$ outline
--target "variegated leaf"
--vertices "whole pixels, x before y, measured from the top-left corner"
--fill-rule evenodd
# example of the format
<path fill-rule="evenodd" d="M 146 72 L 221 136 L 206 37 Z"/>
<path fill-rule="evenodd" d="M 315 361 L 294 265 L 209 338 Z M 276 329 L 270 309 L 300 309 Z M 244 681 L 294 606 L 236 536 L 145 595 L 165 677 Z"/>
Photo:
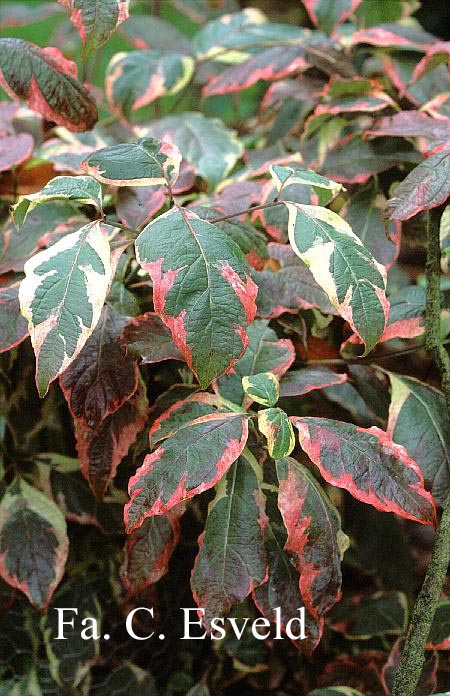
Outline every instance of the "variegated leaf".
<path fill-rule="evenodd" d="M 347 423 L 325 418 L 303 417 L 291 417 L 292 422 L 298 428 L 300 445 L 319 469 L 324 479 L 331 484 L 345 489 L 358 500 L 372 505 L 380 511 L 393 512 L 402 517 L 426 524 L 435 525 L 436 513 L 432 496 L 425 490 L 423 476 L 416 462 L 409 457 L 404 447 L 393 442 L 387 433 L 374 426 L 367 429 Z"/>
<path fill-rule="evenodd" d="M 357 8 L 361 2 L 361 0 L 325 0 L 302 0 L 307 10 L 311 20 L 315 26 L 330 34 L 352 14 Z"/>
<path fill-rule="evenodd" d="M 83 50 L 86 57 L 95 51 L 101 46 L 106 43 L 116 28 L 128 18 L 129 0 L 57 0 L 63 5 L 67 7 L 71 13 L 71 21 L 80 34 L 83 44 Z"/>
<path fill-rule="evenodd" d="M 49 121 L 53 121 L 71 131 L 84 131 L 93 128 L 98 118 L 97 106 L 92 96 L 77 79 L 77 68 L 75 63 L 65 58 L 59 49 L 51 47 L 41 48 L 34 44 L 19 38 L 1 38 L 0 43 L 0 85 L 12 99 L 17 99 L 26 102 L 30 108 L 39 112 Z M 19 64 L 20 70 L 16 70 Z"/>
<path fill-rule="evenodd" d="M 270 456 L 275 459 L 280 459 L 289 455 L 293 451 L 295 444 L 295 439 L 292 425 L 286 413 L 280 408 L 269 408 L 258 411 L 258 427 L 260 432 L 264 434 L 267 440 L 268 450 Z"/>
<path fill-rule="evenodd" d="M 135 243 L 137 259 L 144 270 L 149 273 L 153 281 L 155 310 L 170 329 L 175 343 L 183 354 L 188 364 L 197 376 L 203 388 L 213 379 L 233 366 L 248 346 L 247 325 L 252 322 L 256 311 L 255 300 L 257 289 L 249 275 L 248 267 L 238 246 L 219 229 L 188 210 L 176 206 L 152 222 L 142 231 Z"/>
<path fill-rule="evenodd" d="M 153 50 L 143 51 L 136 51 L 116 53 L 111 60 L 107 69 L 105 80 L 107 98 L 114 112 L 128 120 L 134 111 L 147 105 L 163 96 L 176 94 L 188 84 L 192 77 L 194 69 L 194 60 L 189 56 L 173 53 L 163 53 Z"/>
<path fill-rule="evenodd" d="M 347 376 L 345 373 L 339 374 L 325 367 L 318 366 L 316 367 L 307 367 L 296 370 L 290 370 L 285 376 L 280 384 L 280 396 L 285 397 L 302 396 L 312 391 L 337 385 L 347 381 Z"/>
<path fill-rule="evenodd" d="M 387 430 L 393 441 L 406 448 L 410 456 L 416 460 L 431 491 L 437 502 L 443 505 L 450 490 L 450 423 L 444 395 L 439 391 L 411 377 L 389 373 L 392 391 L 388 426 Z"/>
<path fill-rule="evenodd" d="M 287 166 L 271 165 L 270 170 L 271 175 L 274 180 L 278 193 L 284 188 L 293 184 L 300 184 L 311 187 L 314 190 L 318 189 L 318 194 L 322 203 L 327 203 L 321 197 L 324 192 L 331 198 L 337 195 L 340 191 L 345 190 L 342 184 L 333 181 L 316 173 L 311 170 L 304 169 L 295 164 Z"/>
<path fill-rule="evenodd" d="M 179 173 L 181 158 L 179 150 L 174 146 L 166 142 L 160 142 L 152 138 L 142 138 L 134 142 L 125 143 L 104 148 L 93 153 L 84 160 L 81 165 L 84 170 L 100 182 L 117 186 L 155 186 L 164 185 L 169 186 L 174 183 Z"/>
<path fill-rule="evenodd" d="M 289 211 L 289 237 L 293 250 L 309 267 L 317 283 L 324 289 L 333 305 L 342 317 L 346 319 L 365 344 L 365 355 L 374 347 L 385 329 L 389 307 L 385 292 L 386 280 L 386 269 L 375 260 L 346 222 L 337 214 L 319 206 L 286 203 Z"/>
<path fill-rule="evenodd" d="M 0 287 L 0 353 L 10 350 L 23 341 L 28 335 L 28 326 L 26 321 L 20 311 L 20 305 L 18 295 L 18 284 L 8 286 Z"/>
<path fill-rule="evenodd" d="M 279 396 L 279 383 L 277 378 L 273 372 L 265 372 L 263 373 L 258 373 L 251 376 L 242 378 L 242 386 L 247 395 L 254 401 L 265 406 L 274 406 L 278 400 Z"/>
<path fill-rule="evenodd" d="M 248 416 L 243 413 L 230 412 L 211 403 L 211 395 L 198 395 L 195 399 L 175 404 L 160 418 L 152 429 L 152 433 L 157 429 L 159 437 L 163 435 L 167 438 L 153 453 L 146 456 L 143 464 L 129 482 L 130 501 L 125 507 L 124 515 L 127 531 L 130 532 L 139 527 L 148 516 L 164 514 L 179 503 L 212 487 L 216 484 L 242 452 L 248 436 Z"/>
<path fill-rule="evenodd" d="M 288 535 L 284 548 L 300 575 L 299 583 L 301 595 L 309 612 L 318 620 L 340 599 L 342 582 L 341 563 L 343 555 L 349 544 L 349 538 L 342 532 L 339 514 L 313 475 L 295 459 L 289 457 L 276 462 L 279 485 L 278 503 Z"/>
<path fill-rule="evenodd" d="M 260 475 L 245 457 L 241 456 L 231 467 L 227 474 L 218 484 L 216 496 L 210 505 L 204 532 L 199 538 L 199 552 L 191 575 L 191 586 L 196 604 L 205 610 L 202 619 L 209 629 L 212 617 L 224 617 L 233 605 L 243 600 L 260 584 L 265 580 L 267 563 L 264 542 L 264 530 L 268 520 L 264 510 L 265 499 L 260 488 Z"/>
<path fill-rule="evenodd" d="M 102 193 L 101 186 L 96 180 L 91 177 L 87 176 L 72 177 L 68 176 L 61 176 L 53 179 L 40 191 L 36 193 L 20 196 L 18 202 L 11 207 L 11 215 L 17 227 L 20 228 L 24 223 L 28 215 L 37 205 L 59 200 L 72 201 L 80 205 L 90 205 L 94 206 L 100 215 L 103 216 L 102 205 Z"/>
<path fill-rule="evenodd" d="M 121 340 L 129 353 L 135 357 L 139 357 L 144 365 L 172 359 L 179 360 L 183 360 L 183 355 L 174 342 L 170 331 L 155 312 L 148 312 L 131 320 L 124 328 L 122 332 Z"/>
<path fill-rule="evenodd" d="M 431 209 L 445 203 L 450 195 L 450 152 L 443 151 L 433 155 L 414 168 L 398 186 L 393 197 L 388 202 L 388 209 L 391 219 L 402 220 L 407 220 L 422 211 Z"/>
<path fill-rule="evenodd" d="M 330 627 L 335 631 L 344 634 L 347 639 L 354 640 L 367 640 L 373 637 L 404 634 L 407 628 L 408 614 L 408 603 L 406 595 L 401 592 L 387 591 L 385 592 L 378 592 L 372 595 L 354 595 L 344 599 L 338 606 L 334 608 L 329 618 Z"/>
<path fill-rule="evenodd" d="M 20 284 L 19 295 L 22 314 L 28 321 L 31 338 L 36 356 L 36 383 L 41 396 L 46 395 L 50 383 L 69 366 L 79 353 L 98 322 L 108 289 L 112 271 L 110 246 L 97 220 L 62 238 L 52 246 L 29 259 L 24 266 L 25 278 Z"/>
<path fill-rule="evenodd" d="M 0 575 L 8 584 L 24 593 L 33 605 L 41 609 L 46 608 L 63 575 L 69 547 L 65 519 L 56 504 L 48 497 L 21 479 L 16 479 L 8 488 L 0 504 Z"/>

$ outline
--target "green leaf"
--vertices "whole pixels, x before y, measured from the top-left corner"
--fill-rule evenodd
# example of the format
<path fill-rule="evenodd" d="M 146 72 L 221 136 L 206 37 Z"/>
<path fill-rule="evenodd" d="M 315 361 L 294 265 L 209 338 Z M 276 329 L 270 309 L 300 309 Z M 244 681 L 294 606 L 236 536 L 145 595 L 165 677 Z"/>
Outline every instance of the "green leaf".
<path fill-rule="evenodd" d="M 21 479 L 17 479 L 9 487 L 0 504 L 0 575 L 9 585 L 22 591 L 33 605 L 41 609 L 46 608 L 63 575 L 69 545 L 64 517 L 53 501 L 45 495 Z"/>
<path fill-rule="evenodd" d="M 401 635 L 406 631 L 408 618 L 408 603 L 406 595 L 400 592 L 379 592 L 371 596 L 361 595 L 356 595 L 345 599 L 334 608 L 329 618 L 329 624 L 333 630 L 343 634 L 348 640 L 368 640 L 376 636 Z"/>
<path fill-rule="evenodd" d="M 342 184 L 335 182 L 312 171 L 304 169 L 297 165 L 293 164 L 288 166 L 270 165 L 270 171 L 271 175 L 274 180 L 278 193 L 284 188 L 293 184 L 300 184 L 309 186 L 313 188 L 319 196 L 322 204 L 327 202 L 321 197 L 325 194 L 328 199 L 332 198 L 337 195 L 340 191 L 345 190 Z"/>
<path fill-rule="evenodd" d="M 37 205 L 53 201 L 63 200 L 72 201 L 80 205 L 90 205 L 94 206 L 100 215 L 103 216 L 102 203 L 102 192 L 100 184 L 91 177 L 87 176 L 79 176 L 75 177 L 67 176 L 61 176 L 53 179 L 39 192 L 19 197 L 18 201 L 11 209 L 11 214 L 15 223 L 18 228 L 22 227 L 28 215 Z"/>
<path fill-rule="evenodd" d="M 278 400 L 280 391 L 277 377 L 271 372 L 267 372 L 263 373 L 259 373 L 249 377 L 242 377 L 242 386 L 247 395 L 254 401 L 265 406 L 274 406 Z"/>
<path fill-rule="evenodd" d="M 59 49 L 51 47 L 42 48 L 25 40 L 16 38 L 1 38 L 0 43 L 0 85 L 12 99 L 26 102 L 30 108 L 40 112 L 45 119 L 66 127 L 70 131 L 84 131 L 93 128 L 98 118 L 97 106 L 92 96 L 77 79 L 77 68 L 74 62 L 66 59 Z"/>
<path fill-rule="evenodd" d="M 28 321 L 30 334 L 36 357 L 36 383 L 41 396 L 46 395 L 50 383 L 69 366 L 79 353 L 98 322 L 108 289 L 112 271 L 110 246 L 102 232 L 99 222 L 95 221 L 64 237 L 52 246 L 29 259 L 24 266 L 25 278 L 19 287 L 19 296 L 22 313 Z"/>
<path fill-rule="evenodd" d="M 185 402 L 179 402 L 172 406 L 155 424 L 154 429 L 162 421 L 166 436 L 165 440 L 153 453 L 146 456 L 143 464 L 129 481 L 129 494 L 131 499 L 125 507 L 124 514 L 125 522 L 128 533 L 139 527 L 147 517 L 164 514 L 179 503 L 213 487 L 242 452 L 248 436 L 248 418 L 246 414 L 227 411 L 214 405 L 214 397 L 207 394 L 199 394 Z"/>
<path fill-rule="evenodd" d="M 450 650 L 450 600 L 445 600 L 438 603 L 434 616 L 428 639 L 427 646 L 428 649 L 439 650 Z"/>
<path fill-rule="evenodd" d="M 308 696 L 364 696 L 361 692 L 354 689 L 350 687 L 342 686 L 334 686 L 330 687 L 327 687 L 316 689 L 308 694 Z"/>
<path fill-rule="evenodd" d="M 362 0 L 339 0 L 337 3 L 329 0 L 303 0 L 305 6 L 307 10 L 311 20 L 315 26 L 330 34 L 352 14 L 357 8 Z"/>
<path fill-rule="evenodd" d="M 257 289 L 250 276 L 247 264 L 238 246 L 219 229 L 210 223 L 202 220 L 189 210 L 176 206 L 147 225 L 138 237 L 135 244 L 138 262 L 150 275 L 153 281 L 153 298 L 155 310 L 170 329 L 175 343 L 183 354 L 189 366 L 197 376 L 202 387 L 206 387 L 213 379 L 232 367 L 247 347 L 248 341 L 246 327 L 253 320 L 256 311 L 255 300 Z"/>
<path fill-rule="evenodd" d="M 84 57 L 89 56 L 101 46 L 106 43 L 118 25 L 128 19 L 129 0 L 57 0 L 63 5 L 67 7 L 71 13 L 71 21 L 80 34 L 83 44 L 83 49 Z"/>
<path fill-rule="evenodd" d="M 260 488 L 260 475 L 243 455 L 233 464 L 228 473 L 218 484 L 216 496 L 210 505 L 204 532 L 199 539 L 199 552 L 191 575 L 191 586 L 196 604 L 205 610 L 203 621 L 208 628 L 212 617 L 224 617 L 233 605 L 245 599 L 266 577 L 266 555 L 264 545 L 264 529 L 268 521 L 264 511 L 265 499 Z"/>
<path fill-rule="evenodd" d="M 271 457 L 275 459 L 280 459 L 289 455 L 295 447 L 295 439 L 292 425 L 286 413 L 281 408 L 268 408 L 258 412 L 258 427 L 260 432 L 264 434 L 267 440 L 268 450 Z"/>
<path fill-rule="evenodd" d="M 365 345 L 364 355 L 371 351 L 383 333 L 387 319 L 389 307 L 385 292 L 386 282 L 386 272 L 384 267 L 377 262 L 348 225 L 339 215 L 322 207 L 298 204 L 286 203 L 289 213 L 289 239 L 294 252 L 308 265 L 316 281 L 327 294 L 330 301 L 342 317 L 348 321 L 353 329 L 361 338 Z"/>
<path fill-rule="evenodd" d="M 288 457 L 276 462 L 279 485 L 278 505 L 288 534 L 284 548 L 300 575 L 299 584 L 301 594 L 305 605 L 313 617 L 319 620 L 341 597 L 341 586 L 342 582 L 341 563 L 343 555 L 349 544 L 349 538 L 342 532 L 339 514 L 318 482 L 309 471 L 293 458 Z"/>
<path fill-rule="evenodd" d="M 117 186 L 155 186 L 164 185 L 169 186 L 177 180 L 181 161 L 181 155 L 177 148 L 166 142 L 160 142 L 152 138 L 142 138 L 134 142 L 120 144 L 103 148 L 91 154 L 81 163 L 81 167 L 89 174 L 100 182 Z"/>
<path fill-rule="evenodd" d="M 213 190 L 226 176 L 243 154 L 243 147 L 237 136 L 236 132 L 226 127 L 219 119 L 209 118 L 198 112 L 185 112 L 181 114 L 170 115 L 151 123 L 146 129 L 146 134 L 160 139 L 169 138 L 179 149 L 184 159 L 195 165 L 198 175 L 206 179 Z"/>
<path fill-rule="evenodd" d="M 444 395 L 437 390 L 411 377 L 389 373 L 392 390 L 391 402 L 389 412 L 388 432 L 394 442 L 404 446 L 412 458 L 416 460 L 423 474 L 425 481 L 437 502 L 443 505 L 450 489 L 450 423 Z"/>
<path fill-rule="evenodd" d="M 130 119 L 132 112 L 147 105 L 163 96 L 177 94 L 188 84 L 192 77 L 195 65 L 192 57 L 175 53 L 169 54 L 154 50 L 142 51 L 121 52 L 114 55 L 108 66 L 105 79 L 107 98 L 114 112 L 126 119 Z"/>

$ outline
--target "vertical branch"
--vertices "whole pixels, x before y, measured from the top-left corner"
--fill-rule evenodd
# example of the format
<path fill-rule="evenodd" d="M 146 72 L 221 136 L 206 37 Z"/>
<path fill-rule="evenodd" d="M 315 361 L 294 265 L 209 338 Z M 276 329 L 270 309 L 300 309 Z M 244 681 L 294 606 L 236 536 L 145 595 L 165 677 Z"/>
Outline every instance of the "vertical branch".
<path fill-rule="evenodd" d="M 425 658 L 425 647 L 450 561 L 450 491 L 443 510 L 440 524 L 436 534 L 431 558 L 422 587 L 413 609 L 407 636 L 400 663 L 395 679 L 392 696 L 413 696 L 420 678 Z M 427 302 L 425 322 L 425 340 L 426 346 L 440 372 L 442 385 L 450 417 L 450 358 L 441 340 L 440 329 L 440 279 L 441 275 L 440 262 L 441 253 L 439 239 L 439 225 L 441 209 L 435 209 L 428 212 L 427 233 L 428 244 L 426 269 L 427 287 Z"/>

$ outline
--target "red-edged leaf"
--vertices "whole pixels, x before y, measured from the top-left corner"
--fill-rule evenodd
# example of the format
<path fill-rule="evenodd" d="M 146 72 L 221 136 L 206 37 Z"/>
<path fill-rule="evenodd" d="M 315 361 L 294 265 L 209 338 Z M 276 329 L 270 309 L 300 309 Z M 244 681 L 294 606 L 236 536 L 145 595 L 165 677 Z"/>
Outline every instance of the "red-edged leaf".
<path fill-rule="evenodd" d="M 10 286 L 0 287 L 0 353 L 7 351 L 13 348 L 23 341 L 28 335 L 28 326 L 27 322 L 21 314 L 18 296 L 18 284 Z"/>
<path fill-rule="evenodd" d="M 211 394 L 200 392 L 180 393 L 176 386 L 171 389 L 176 393 L 168 392 L 164 401 L 165 408 L 155 419 L 149 432 L 149 439 L 150 447 L 154 448 L 158 443 L 174 434 L 181 427 L 190 423 L 195 420 L 204 416 L 208 416 L 217 411 L 224 412 L 219 398 Z"/>
<path fill-rule="evenodd" d="M 260 612 L 271 621 L 276 622 L 278 612 L 281 617 L 281 627 L 285 630 L 287 622 L 292 618 L 298 615 L 298 610 L 306 605 L 300 593 L 299 582 L 300 577 L 284 548 L 287 538 L 287 534 L 277 506 L 277 496 L 271 492 L 267 493 L 267 511 L 269 519 L 265 532 L 265 541 L 268 565 L 268 575 L 266 581 L 253 591 L 253 598 Z M 322 628 L 321 622 L 316 621 L 305 606 L 306 632 L 306 639 L 292 641 L 296 647 L 310 655 L 317 646 L 321 638 Z"/>
<path fill-rule="evenodd" d="M 450 600 L 445 600 L 440 602 L 437 606 L 428 638 L 427 649 L 436 650 L 450 650 Z"/>
<path fill-rule="evenodd" d="M 437 672 L 439 664 L 438 654 L 435 652 L 428 656 L 423 666 L 420 680 L 415 691 L 415 696 L 426 696 L 435 693 L 437 685 Z M 395 675 L 399 667 L 402 653 L 404 648 L 405 638 L 399 638 L 394 644 L 389 655 L 388 659 L 383 667 L 381 681 L 386 695 L 391 694 L 394 683 Z M 442 693 L 441 696 L 446 696 Z"/>
<path fill-rule="evenodd" d="M 71 20 L 73 24 L 79 32 L 83 43 L 83 47 L 85 55 L 89 55 L 105 43 L 106 43 L 118 25 L 128 19 L 129 0 L 57 0 L 71 11 Z"/>
<path fill-rule="evenodd" d="M 205 387 L 216 377 L 232 367 L 247 347 L 248 341 L 246 329 L 254 318 L 256 310 L 255 301 L 257 289 L 249 274 L 248 266 L 238 246 L 217 227 L 201 219 L 189 210 L 176 206 L 149 224 L 141 233 L 135 242 L 137 258 L 140 264 L 152 277 L 154 289 L 153 299 L 155 310 L 170 329 L 175 343 L 182 352 L 189 366 L 197 376 L 201 385 Z"/>
<path fill-rule="evenodd" d="M 214 389 L 224 398 L 237 404 L 242 403 L 245 396 L 242 384 L 242 378 L 269 371 L 279 378 L 285 374 L 295 359 L 295 351 L 292 342 L 288 339 L 278 339 L 277 335 L 268 325 L 268 321 L 256 320 L 248 327 L 249 344 L 244 355 L 234 366 L 233 371 L 221 377 L 214 383 Z"/>
<path fill-rule="evenodd" d="M 0 504 L 0 575 L 8 584 L 24 593 L 33 605 L 41 609 L 46 608 L 63 575 L 69 547 L 65 519 L 55 503 L 45 495 L 21 479 L 17 479 L 8 488 Z"/>
<path fill-rule="evenodd" d="M 203 88 L 202 97 L 243 91 L 260 80 L 270 81 L 282 78 L 305 70 L 310 66 L 305 57 L 303 46 L 297 45 L 274 46 L 258 53 L 244 62 L 221 71 L 219 75 L 214 78 Z"/>
<path fill-rule="evenodd" d="M 300 574 L 300 592 L 307 608 L 314 618 L 319 619 L 341 598 L 341 559 L 350 542 L 341 529 L 339 513 L 334 507 L 319 484 L 309 471 L 293 458 L 287 458 L 276 462 L 279 485 L 278 503 L 288 535 L 284 548 Z"/>
<path fill-rule="evenodd" d="M 77 79 L 77 68 L 75 63 L 65 58 L 57 48 L 47 47 L 43 49 L 33 43 L 17 38 L 2 38 L 0 42 L 0 85 L 11 98 L 27 102 L 30 108 L 39 112 L 47 119 L 65 127 L 71 131 L 82 131 L 92 129 L 98 118 L 97 106 L 93 98 Z"/>
<path fill-rule="evenodd" d="M 258 287 L 257 304 L 257 315 L 266 318 L 275 318 L 286 312 L 296 313 L 300 309 L 318 308 L 323 312 L 332 314 L 336 312 L 322 288 L 318 285 L 309 269 L 293 251 L 290 245 L 270 243 L 268 249 L 270 257 L 280 264 L 280 270 L 275 272 L 270 270 L 260 271 L 253 271 L 252 275 Z"/>
<path fill-rule="evenodd" d="M 182 507 L 173 509 L 166 514 L 145 519 L 142 525 L 128 536 L 125 547 L 125 556 L 121 571 L 122 580 L 126 589 L 132 593 L 140 592 L 156 582 L 167 572 L 169 561 L 178 542 L 180 534 L 180 525 L 179 520 L 184 511 Z"/>
<path fill-rule="evenodd" d="M 352 44 L 367 44 L 379 47 L 393 47 L 397 49 L 424 51 L 428 50 L 436 42 L 436 37 L 422 29 L 398 24 L 391 24 L 387 23 L 361 30 L 353 34 L 352 39 Z"/>
<path fill-rule="evenodd" d="M 415 68 L 413 74 L 412 79 L 417 80 L 423 77 L 427 73 L 439 64 L 446 61 L 450 64 L 450 41 L 445 42 L 443 41 L 438 41 L 429 48 L 426 54 L 419 62 Z"/>
<path fill-rule="evenodd" d="M 212 617 L 224 617 L 233 605 L 243 600 L 260 584 L 266 579 L 267 565 L 264 543 L 264 530 L 268 520 L 264 511 L 265 499 L 261 491 L 259 477 L 247 459 L 241 457 L 232 466 L 225 477 L 219 483 L 216 496 L 210 505 L 205 530 L 199 538 L 199 552 L 191 575 L 191 585 L 194 598 L 198 606 L 204 609 L 203 621 L 209 629 Z"/>
<path fill-rule="evenodd" d="M 335 385 L 341 384 L 347 380 L 347 374 L 338 374 L 325 367 L 308 367 L 297 370 L 293 370 L 289 371 L 280 383 L 280 397 L 302 396 L 314 390 L 321 389 Z"/>
<path fill-rule="evenodd" d="M 32 136 L 27 133 L 21 133 L 19 134 L 0 138 L 0 171 L 6 171 L 23 162 L 30 158 L 31 154 L 32 154 L 34 142 Z"/>
<path fill-rule="evenodd" d="M 179 360 L 183 360 L 183 355 L 173 341 L 172 336 L 170 331 L 156 313 L 152 312 L 148 312 L 131 320 L 124 328 L 122 332 L 121 341 L 127 348 L 128 351 L 135 357 L 139 357 L 143 364 L 149 364 L 172 359 Z"/>
<path fill-rule="evenodd" d="M 102 498 L 110 482 L 115 476 L 118 465 L 126 454 L 145 424 L 148 410 L 148 403 L 145 392 L 145 385 L 140 382 L 137 392 L 117 410 L 105 419 L 97 429 L 91 429 L 83 419 L 75 419 L 75 433 L 77 441 L 77 450 L 81 465 L 81 470 L 97 498 Z"/>
<path fill-rule="evenodd" d="M 417 80 L 413 80 L 413 76 L 417 61 L 415 57 L 407 54 L 401 54 L 396 52 L 391 55 L 381 54 L 382 67 L 387 76 L 402 97 L 406 97 L 410 102 L 416 105 L 423 105 L 442 94 L 442 85 L 448 83 L 448 73 L 447 68 L 443 65 L 437 65 L 426 75 Z"/>
<path fill-rule="evenodd" d="M 198 403 L 194 400 L 186 406 L 183 402 L 170 409 L 170 419 L 165 419 L 164 427 L 170 434 L 160 447 L 146 457 L 143 464 L 129 482 L 130 501 L 125 507 L 124 515 L 126 528 L 128 532 L 140 526 L 147 517 L 165 513 L 179 503 L 214 486 L 222 477 L 243 450 L 248 436 L 248 416 L 242 413 L 235 413 L 209 406 L 209 412 L 198 417 Z M 206 403 L 209 403 L 210 395 L 206 395 Z"/>
<path fill-rule="evenodd" d="M 118 197 L 116 209 L 117 215 L 121 222 L 132 229 L 140 229 L 149 222 L 152 217 L 164 206 L 167 196 L 167 191 L 162 187 L 120 187 L 118 193 Z"/>
<path fill-rule="evenodd" d="M 307 10 L 311 20 L 315 26 L 330 34 L 350 16 L 357 8 L 362 0 L 332 0 L 332 2 L 329 0 L 302 0 Z"/>
<path fill-rule="evenodd" d="M 407 177 L 396 188 L 394 197 L 389 200 L 388 209 L 391 219 L 406 220 L 422 211 L 431 209 L 444 203 L 450 195 L 450 152 L 442 152 L 434 155 L 425 160 L 409 173 Z"/>
<path fill-rule="evenodd" d="M 450 139 L 450 120 L 443 118 L 434 118 L 421 111 L 409 110 L 407 111 L 402 111 L 391 116 L 386 116 L 377 120 L 365 134 L 372 137 L 388 136 L 401 137 L 422 137 L 432 141 L 442 142 Z"/>
<path fill-rule="evenodd" d="M 404 447 L 394 443 L 387 433 L 374 426 L 367 429 L 356 426 L 352 424 L 324 418 L 301 418 L 293 417 L 292 422 L 298 428 L 300 445 L 319 469 L 324 479 L 331 484 L 345 489 L 357 499 L 372 505 L 380 511 L 393 512 L 400 516 L 426 524 L 435 525 L 436 513 L 432 496 L 425 490 L 423 476 L 416 462 L 409 457 Z"/>
<path fill-rule="evenodd" d="M 120 336 L 128 318 L 121 315 L 110 305 L 104 306 L 98 325 L 78 356 L 60 378 L 60 383 L 71 412 L 74 418 L 84 420 L 89 428 L 97 429 L 105 419 L 116 411 L 134 395 L 138 385 L 138 370 L 135 362 L 125 351 L 120 342 Z"/>
<path fill-rule="evenodd" d="M 385 108 L 394 106 L 393 100 L 383 91 L 381 86 L 377 81 L 366 78 L 356 77 L 346 79 L 335 77 L 330 80 L 321 93 L 323 102 L 316 107 L 313 115 L 329 114 L 338 115 L 344 112 L 354 113 L 361 112 L 373 112 L 381 110 Z"/>

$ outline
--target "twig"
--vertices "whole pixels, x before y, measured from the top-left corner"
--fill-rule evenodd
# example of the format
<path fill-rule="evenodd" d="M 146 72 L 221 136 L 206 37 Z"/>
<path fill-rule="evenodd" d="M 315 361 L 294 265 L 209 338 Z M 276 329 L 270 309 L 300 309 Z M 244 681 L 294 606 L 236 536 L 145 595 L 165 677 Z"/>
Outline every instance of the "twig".
<path fill-rule="evenodd" d="M 436 533 L 432 554 L 422 587 L 413 609 L 405 644 L 398 669 L 395 676 L 392 696 L 413 696 L 420 678 L 425 659 L 425 647 L 450 561 L 450 491 L 443 510 L 440 524 Z M 428 212 L 427 233 L 428 246 L 426 267 L 427 289 L 427 305 L 425 321 L 426 330 L 425 343 L 440 373 L 442 386 L 450 416 L 450 358 L 440 339 L 440 261 L 441 253 L 439 241 L 439 223 L 442 209 L 435 209 Z"/>
<path fill-rule="evenodd" d="M 244 210 L 213 219 L 209 221 L 213 224 L 230 219 L 234 217 L 239 217 L 245 215 L 254 211 L 261 210 L 273 207 L 284 204 L 284 201 L 275 201 L 269 203 L 253 206 Z"/>

